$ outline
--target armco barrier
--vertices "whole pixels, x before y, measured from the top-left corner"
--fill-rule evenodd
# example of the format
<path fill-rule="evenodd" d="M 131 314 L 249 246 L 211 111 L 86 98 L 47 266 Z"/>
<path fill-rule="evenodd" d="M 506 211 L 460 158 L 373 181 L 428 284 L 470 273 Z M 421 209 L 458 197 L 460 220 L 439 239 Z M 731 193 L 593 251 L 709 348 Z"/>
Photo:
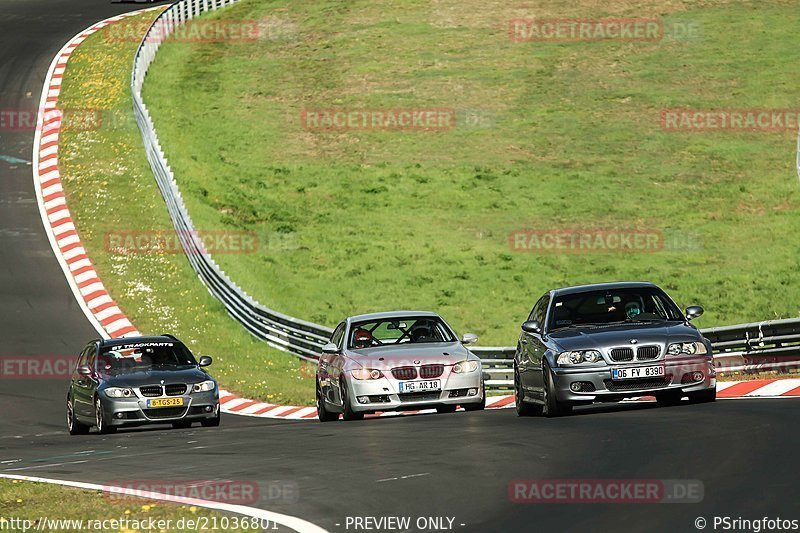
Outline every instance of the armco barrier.
<path fill-rule="evenodd" d="M 135 116 L 142 135 L 148 159 L 181 243 L 193 268 L 211 293 L 222 302 L 229 314 L 255 336 L 275 347 L 309 360 L 314 360 L 332 332 L 330 328 L 286 315 L 259 304 L 228 278 L 215 262 L 199 240 L 157 136 L 153 124 L 140 93 L 149 67 L 162 43 L 177 27 L 207 11 L 211 11 L 233 4 L 239 0 L 180 0 L 164 11 L 152 24 L 139 47 L 134 60 L 132 79 L 132 90 Z M 784 368 L 796 365 L 800 357 L 800 319 L 789 319 L 707 329 L 702 332 L 714 344 L 716 364 L 720 370 L 741 371 Z M 487 388 L 495 390 L 509 390 L 513 384 L 513 347 L 476 347 L 471 350 L 484 360 L 484 372 Z M 800 176 L 800 140 L 799 136 L 797 163 Z"/>

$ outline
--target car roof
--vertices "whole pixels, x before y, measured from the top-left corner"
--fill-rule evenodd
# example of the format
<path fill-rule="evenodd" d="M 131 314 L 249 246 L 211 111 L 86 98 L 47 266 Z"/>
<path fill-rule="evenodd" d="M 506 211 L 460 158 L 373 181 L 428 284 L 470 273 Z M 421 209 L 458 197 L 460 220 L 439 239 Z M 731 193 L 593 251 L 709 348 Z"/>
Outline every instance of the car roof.
<path fill-rule="evenodd" d="M 371 313 L 351 316 L 346 319 L 348 323 L 384 319 L 398 317 L 398 318 L 405 317 L 439 317 L 437 313 L 429 311 L 397 310 L 399 311 L 391 311 Z"/>
<path fill-rule="evenodd" d="M 112 339 L 106 339 L 101 341 L 101 347 L 111 347 L 129 344 L 144 343 L 174 343 L 183 344 L 180 340 L 170 335 L 163 335 L 159 336 L 144 336 L 124 337 Z"/>
<path fill-rule="evenodd" d="M 659 288 L 655 284 L 648 282 L 612 282 L 610 283 L 602 283 L 582 285 L 556 289 L 552 291 L 553 296 L 560 296 L 600 290 L 612 290 L 630 288 Z"/>

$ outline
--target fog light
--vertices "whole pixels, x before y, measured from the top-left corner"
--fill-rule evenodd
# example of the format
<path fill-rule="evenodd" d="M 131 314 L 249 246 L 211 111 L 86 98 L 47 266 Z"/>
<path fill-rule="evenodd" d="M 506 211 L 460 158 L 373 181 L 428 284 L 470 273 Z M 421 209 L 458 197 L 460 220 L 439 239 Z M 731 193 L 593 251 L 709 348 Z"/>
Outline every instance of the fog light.
<path fill-rule="evenodd" d="M 573 392 L 580 392 L 582 386 L 580 382 L 574 382 L 570 384 L 570 390 Z"/>
<path fill-rule="evenodd" d="M 211 406 L 207 406 L 204 408 L 205 412 L 209 413 L 213 411 L 213 407 Z"/>
<path fill-rule="evenodd" d="M 476 388 L 470 388 L 468 392 L 468 395 L 473 396 L 478 394 L 478 389 Z"/>
<path fill-rule="evenodd" d="M 114 417 L 118 419 L 120 419 L 124 418 L 124 413 L 122 412 L 117 412 L 119 413 L 115 413 Z"/>
<path fill-rule="evenodd" d="M 357 399 L 358 403 L 363 404 L 364 404 L 368 403 L 369 399 L 368 396 L 358 396 Z"/>
<path fill-rule="evenodd" d="M 694 381 L 699 381 L 703 380 L 704 376 L 702 372 L 698 371 L 697 371 L 692 374 Z"/>

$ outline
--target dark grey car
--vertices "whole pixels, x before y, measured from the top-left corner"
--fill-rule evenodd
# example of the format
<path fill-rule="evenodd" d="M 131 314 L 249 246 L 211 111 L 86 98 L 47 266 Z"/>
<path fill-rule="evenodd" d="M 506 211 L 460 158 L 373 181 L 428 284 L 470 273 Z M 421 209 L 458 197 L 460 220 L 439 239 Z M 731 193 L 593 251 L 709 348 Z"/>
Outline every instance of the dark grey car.
<path fill-rule="evenodd" d="M 67 423 L 70 434 L 86 434 L 93 425 L 102 433 L 111 433 L 119 427 L 159 423 L 170 423 L 176 427 L 188 427 L 194 422 L 199 422 L 204 426 L 218 426 L 220 421 L 219 391 L 216 381 L 202 368 L 211 364 L 211 358 L 206 356 L 197 361 L 187 347 L 173 335 L 154 336 L 91 341 L 82 351 L 72 375 L 67 397 Z"/>
<path fill-rule="evenodd" d="M 651 283 L 622 282 L 588 285 L 552 290 L 541 297 L 522 326 L 514 360 L 514 379 L 516 408 L 520 417 L 538 414 L 557 416 L 571 412 L 573 406 L 598 402 L 614 402 L 627 397 L 654 396 L 662 404 L 676 404 L 685 397 L 694 402 L 714 401 L 716 397 L 716 376 L 710 343 L 690 321 L 704 313 L 701 306 L 690 306 L 683 312 L 663 290 Z"/>

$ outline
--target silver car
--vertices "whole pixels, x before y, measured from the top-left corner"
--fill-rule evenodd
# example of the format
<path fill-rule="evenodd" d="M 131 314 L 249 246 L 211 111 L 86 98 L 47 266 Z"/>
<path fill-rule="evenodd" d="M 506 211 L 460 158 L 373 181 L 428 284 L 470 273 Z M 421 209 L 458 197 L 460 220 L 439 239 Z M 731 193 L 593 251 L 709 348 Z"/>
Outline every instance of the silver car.
<path fill-rule="evenodd" d="M 711 344 L 690 321 L 704 313 L 701 306 L 690 306 L 683 312 L 664 291 L 652 283 L 626 282 L 589 285 L 552 290 L 541 297 L 522 326 L 514 360 L 514 380 L 516 409 L 520 416 L 539 414 L 554 416 L 570 413 L 573 406 L 595 402 L 618 401 L 626 397 L 655 396 L 659 403 L 667 405 L 676 404 L 686 397 L 693 402 L 710 402 L 716 399 L 716 377 Z"/>
<path fill-rule="evenodd" d="M 316 402 L 319 419 L 323 421 L 337 420 L 341 412 L 344 420 L 362 419 L 365 414 L 378 411 L 415 410 L 422 408 L 435 408 L 440 412 L 454 412 L 459 404 L 466 410 L 479 410 L 485 408 L 485 396 L 480 359 L 463 346 L 477 341 L 477 335 L 467 333 L 459 340 L 449 325 L 436 313 L 421 311 L 394 311 L 353 316 L 346 319 L 337 326 L 319 359 L 316 375 Z"/>

